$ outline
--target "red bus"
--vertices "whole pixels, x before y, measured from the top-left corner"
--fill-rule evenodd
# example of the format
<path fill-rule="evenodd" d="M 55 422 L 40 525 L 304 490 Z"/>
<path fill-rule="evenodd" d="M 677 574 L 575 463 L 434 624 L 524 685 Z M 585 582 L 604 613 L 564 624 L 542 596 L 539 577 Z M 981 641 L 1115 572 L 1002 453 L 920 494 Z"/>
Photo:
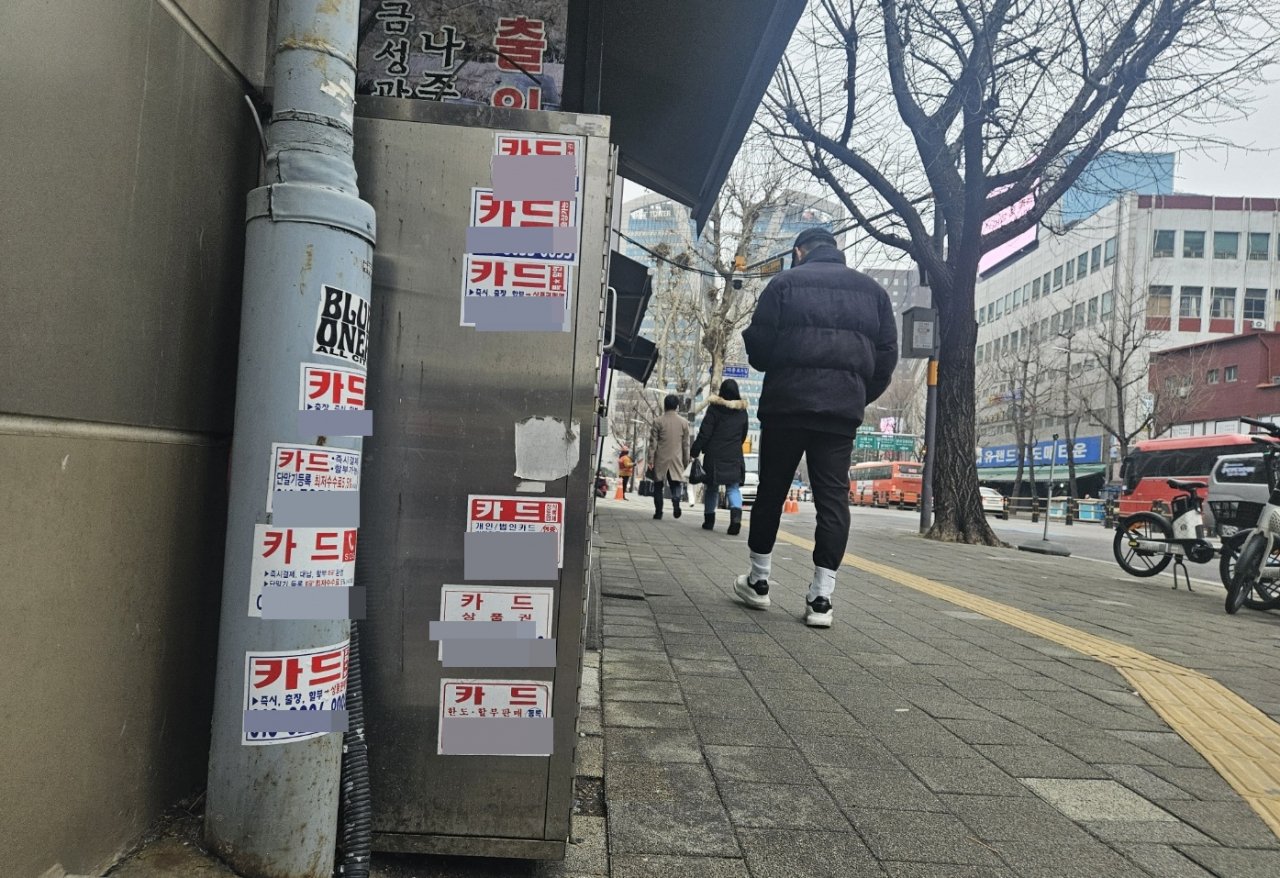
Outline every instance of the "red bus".
<path fill-rule="evenodd" d="M 922 483 L 923 464 L 906 462 L 877 461 L 857 464 L 850 468 L 850 505 L 891 506 L 915 506 L 919 501 Z"/>
<path fill-rule="evenodd" d="M 1251 436 L 1244 434 L 1218 434 L 1178 438 L 1145 440 L 1136 442 L 1120 467 L 1123 486 L 1119 511 L 1121 515 L 1150 510 L 1156 501 L 1162 501 L 1167 512 L 1176 493 L 1165 482 L 1171 478 L 1202 480 L 1207 487 L 1211 470 L 1219 456 L 1246 452 L 1252 448 Z"/>

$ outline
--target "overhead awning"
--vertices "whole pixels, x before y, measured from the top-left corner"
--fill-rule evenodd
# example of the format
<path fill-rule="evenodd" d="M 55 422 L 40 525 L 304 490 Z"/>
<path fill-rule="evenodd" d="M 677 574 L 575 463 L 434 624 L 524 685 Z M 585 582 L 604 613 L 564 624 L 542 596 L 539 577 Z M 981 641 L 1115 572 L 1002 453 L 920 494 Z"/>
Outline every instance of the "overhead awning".
<path fill-rule="evenodd" d="M 564 108 L 611 116 L 612 141 L 619 147 L 619 174 L 691 207 L 698 229 L 704 224 L 802 12 L 806 0 L 645 0 L 570 0 L 570 64 L 566 67 Z"/>
<path fill-rule="evenodd" d="M 978 467 L 978 482 L 1014 482 L 1017 477 L 1017 467 Z M 1077 464 L 1075 468 L 1076 478 L 1104 473 L 1107 466 L 1103 464 Z M 1054 482 L 1064 482 L 1070 477 L 1067 466 L 1059 464 L 1053 468 Z M 1047 466 L 1037 466 L 1035 472 L 1036 483 L 1044 483 L 1048 481 L 1049 471 Z M 1024 467 L 1023 472 L 1024 481 L 1030 482 L 1030 470 Z"/>
<path fill-rule="evenodd" d="M 616 251 L 610 253 L 609 285 L 617 295 L 616 311 L 617 319 L 616 338 L 628 341 L 638 336 L 652 291 L 652 280 L 650 271 L 647 266 Z M 613 309 L 606 316 L 606 338 L 616 337 L 613 329 Z"/>
<path fill-rule="evenodd" d="M 631 377 L 642 385 L 646 384 L 656 364 L 659 355 L 653 342 L 638 336 L 625 342 L 620 338 L 610 352 L 610 367 Z"/>

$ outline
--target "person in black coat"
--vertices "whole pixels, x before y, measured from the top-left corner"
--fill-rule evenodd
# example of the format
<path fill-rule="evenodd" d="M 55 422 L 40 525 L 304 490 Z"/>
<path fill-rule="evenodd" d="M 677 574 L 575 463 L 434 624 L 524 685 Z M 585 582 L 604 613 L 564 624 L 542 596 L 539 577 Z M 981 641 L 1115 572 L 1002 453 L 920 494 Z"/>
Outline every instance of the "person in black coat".
<path fill-rule="evenodd" d="M 704 523 L 702 529 L 713 530 L 715 521 L 719 486 L 725 486 L 730 508 L 730 524 L 727 532 L 731 535 L 739 534 L 741 528 L 742 506 L 740 486 L 745 476 L 743 444 L 748 434 L 748 418 L 746 401 L 742 400 L 737 383 L 732 379 L 725 379 L 720 386 L 718 395 L 712 395 L 700 429 L 691 449 L 691 456 L 703 455 L 705 473 Z"/>
<path fill-rule="evenodd" d="M 751 324 L 742 334 L 751 366 L 765 374 L 758 415 L 761 424 L 760 480 L 750 528 L 751 571 L 735 579 L 734 592 L 750 607 L 767 609 L 771 555 L 784 503 L 802 456 L 807 460 L 817 517 L 813 558 L 815 570 L 806 601 L 805 624 L 815 627 L 830 627 L 835 576 L 847 545 L 850 521 L 848 507 L 849 471 L 854 436 L 864 417 L 864 408 L 886 391 L 898 359 L 897 332 L 893 307 L 885 290 L 871 278 L 846 266 L 844 254 L 829 231 L 817 227 L 804 230 L 795 239 L 792 268 L 773 277 L 760 296 Z"/>

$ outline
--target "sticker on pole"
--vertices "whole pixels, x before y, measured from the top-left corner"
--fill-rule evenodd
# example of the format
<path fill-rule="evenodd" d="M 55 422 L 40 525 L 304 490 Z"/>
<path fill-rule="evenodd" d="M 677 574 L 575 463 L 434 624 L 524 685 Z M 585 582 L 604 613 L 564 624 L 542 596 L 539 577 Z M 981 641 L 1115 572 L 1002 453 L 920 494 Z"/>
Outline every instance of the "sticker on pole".
<path fill-rule="evenodd" d="M 361 452 L 353 449 L 282 443 L 272 443 L 272 472 L 268 491 L 266 511 L 273 512 L 273 496 L 275 492 L 312 492 L 327 491 L 354 492 L 359 490 Z"/>
<path fill-rule="evenodd" d="M 302 362 L 299 398 L 299 410 L 306 411 L 348 410 L 364 410 L 367 380 L 364 373 L 350 368 Z"/>
<path fill-rule="evenodd" d="M 554 604 L 554 589 L 543 587 L 510 587 L 483 585 L 476 586 L 446 584 L 441 587 L 441 621 L 482 622 L 509 622 L 514 621 L 535 622 L 537 639 L 549 639 L 552 632 L 552 612 Z M 443 642 L 439 653 L 443 656 Z"/>
<path fill-rule="evenodd" d="M 370 306 L 366 299 L 333 286 L 323 285 L 317 320 L 313 349 L 315 353 L 347 361 L 363 368 L 367 366 L 370 312 Z"/>
<path fill-rule="evenodd" d="M 468 532 L 501 533 L 554 533 L 558 534 L 557 567 L 563 569 L 563 527 L 565 500 L 560 498 L 531 499 L 527 497 L 509 496 L 468 495 Z"/>
<path fill-rule="evenodd" d="M 332 646 L 315 649 L 259 652 L 249 651 L 246 656 L 243 710 L 310 711 L 338 711 L 346 709 L 346 692 L 349 662 L 349 641 L 345 640 Z M 242 720 L 242 745 L 265 745 L 307 740 L 321 736 L 327 732 L 250 732 L 245 730 Z"/>
<path fill-rule="evenodd" d="M 264 587 L 278 586 L 299 587 L 354 587 L 357 533 L 355 529 L 332 528 L 284 527 L 256 524 L 250 586 L 248 616 L 261 617 L 261 600 Z"/>
<path fill-rule="evenodd" d="M 483 719 L 495 722 L 500 720 L 545 719 L 550 717 L 552 684 L 546 681 L 532 681 L 453 679 L 441 679 L 440 716 L 437 755 L 448 755 L 444 738 L 446 719 Z M 533 755 L 526 752 L 493 752 L 486 755 Z"/>

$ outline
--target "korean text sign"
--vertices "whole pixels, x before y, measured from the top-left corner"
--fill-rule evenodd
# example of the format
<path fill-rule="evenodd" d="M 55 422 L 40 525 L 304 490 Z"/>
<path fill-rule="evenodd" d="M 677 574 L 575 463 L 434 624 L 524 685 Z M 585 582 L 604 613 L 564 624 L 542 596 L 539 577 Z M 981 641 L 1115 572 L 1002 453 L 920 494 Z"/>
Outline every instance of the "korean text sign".
<path fill-rule="evenodd" d="M 339 491 L 359 491 L 361 452 L 351 449 L 283 443 L 272 443 L 272 469 L 267 499 L 267 511 L 272 512 L 274 492 Z"/>
<path fill-rule="evenodd" d="M 261 598 L 264 587 L 354 587 L 357 534 L 355 529 L 331 528 L 275 527 L 258 523 L 255 528 L 249 599 L 249 617 L 261 617 Z"/>
<path fill-rule="evenodd" d="M 558 535 L 558 567 L 563 567 L 563 523 L 565 504 L 564 498 L 535 498 L 514 496 L 469 495 L 468 500 L 468 531 L 494 533 L 544 533 L 553 532 Z"/>
<path fill-rule="evenodd" d="M 454 679 L 441 679 L 440 704 L 440 718 L 483 718 L 495 721 L 550 717 L 552 684 L 545 681 Z M 443 722 L 438 740 L 438 754 L 443 754 Z"/>
<path fill-rule="evenodd" d="M 332 646 L 298 651 L 246 652 L 243 710 L 346 710 L 346 691 L 349 663 L 349 640 Z M 307 740 L 325 733 L 249 732 L 242 731 L 242 745 L 272 744 Z"/>
<path fill-rule="evenodd" d="M 492 622 L 531 621 L 535 623 L 538 639 L 549 639 L 552 635 L 552 615 L 554 603 L 554 589 L 545 587 L 513 587 L 482 585 L 458 585 L 444 584 L 441 589 L 441 621 L 471 621 Z"/>

